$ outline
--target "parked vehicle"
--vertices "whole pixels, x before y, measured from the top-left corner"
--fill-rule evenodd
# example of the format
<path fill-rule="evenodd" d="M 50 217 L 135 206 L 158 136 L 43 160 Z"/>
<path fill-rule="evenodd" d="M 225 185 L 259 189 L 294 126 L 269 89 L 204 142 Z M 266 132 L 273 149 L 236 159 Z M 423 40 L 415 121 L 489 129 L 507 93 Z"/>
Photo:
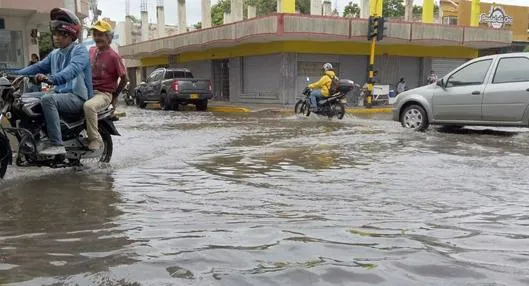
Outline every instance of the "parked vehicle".
<path fill-rule="evenodd" d="M 130 90 L 130 82 L 127 82 L 126 86 L 124 88 L 121 93 L 123 96 L 125 102 L 127 106 L 129 106 L 134 104 L 134 98 L 133 94 Z"/>
<path fill-rule="evenodd" d="M 21 88 L 25 80 L 18 78 L 11 82 L 5 77 L 0 77 L 0 123 L 5 117 L 9 122 L 9 127 L 0 125 L 0 179 L 4 176 L 8 165 L 12 164 L 13 154 L 7 134 L 12 134 L 17 140 L 17 153 L 16 164 L 21 167 L 44 166 L 54 168 L 80 166 L 85 159 L 92 159 L 102 162 L 110 162 L 113 150 L 112 135 L 120 136 L 111 118 L 112 110 L 106 110 L 99 113 L 98 118 L 99 131 L 103 142 L 103 148 L 97 151 L 89 151 L 88 146 L 84 114 L 76 114 L 62 115 L 60 124 L 64 143 L 66 151 L 66 155 L 46 156 L 38 153 L 44 148 L 43 139 L 46 135 L 46 127 L 39 98 L 33 97 L 22 97 Z"/>
<path fill-rule="evenodd" d="M 529 53 L 510 53 L 482 57 L 471 60 L 460 66 L 433 84 L 406 91 L 398 95 L 393 110 L 393 120 L 400 121 L 403 127 L 421 131 L 427 129 L 430 124 L 443 125 L 449 127 L 460 127 L 465 125 L 529 127 Z"/>
<path fill-rule="evenodd" d="M 166 68 L 159 68 L 152 72 L 147 79 L 147 82 L 142 82 L 136 89 L 136 104 L 141 108 L 145 108 L 148 103 L 159 103 L 163 110 L 176 110 L 179 105 L 194 104 L 199 112 L 207 110 L 208 100 L 212 98 L 212 87 L 209 79 L 195 79 L 192 73 L 188 69 Z"/>
<path fill-rule="evenodd" d="M 322 99 L 318 101 L 318 111 L 313 113 L 320 115 L 326 116 L 330 118 L 335 116 L 339 119 L 343 119 L 345 112 L 345 105 L 346 101 L 345 96 L 356 87 L 360 87 L 352 81 L 344 79 L 345 80 L 340 80 L 336 88 L 328 98 Z M 295 106 L 295 114 L 302 114 L 306 116 L 309 116 L 311 112 L 310 109 L 310 96 L 311 90 L 307 87 L 303 92 L 306 98 L 298 100 Z"/>

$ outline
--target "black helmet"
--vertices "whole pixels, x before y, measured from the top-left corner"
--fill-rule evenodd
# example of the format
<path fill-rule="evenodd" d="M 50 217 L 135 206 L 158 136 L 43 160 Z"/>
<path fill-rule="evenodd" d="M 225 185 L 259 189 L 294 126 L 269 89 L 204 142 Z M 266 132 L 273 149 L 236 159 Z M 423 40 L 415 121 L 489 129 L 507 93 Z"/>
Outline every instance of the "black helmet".
<path fill-rule="evenodd" d="M 72 36 L 74 41 L 78 38 L 81 31 L 81 23 L 78 17 L 74 13 L 69 10 L 62 8 L 55 8 L 50 11 L 50 28 L 51 32 L 59 31 L 68 34 Z"/>

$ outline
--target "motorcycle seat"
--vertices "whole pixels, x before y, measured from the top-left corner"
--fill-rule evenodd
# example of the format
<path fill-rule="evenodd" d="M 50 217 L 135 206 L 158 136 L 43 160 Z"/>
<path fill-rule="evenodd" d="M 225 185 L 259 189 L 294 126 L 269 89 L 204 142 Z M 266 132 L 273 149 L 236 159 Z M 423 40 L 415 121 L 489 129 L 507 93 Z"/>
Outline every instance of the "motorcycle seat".
<path fill-rule="evenodd" d="M 68 123 L 77 123 L 77 122 L 85 120 L 84 112 L 80 113 L 61 113 L 60 115 L 61 119 Z M 108 108 L 98 113 L 98 119 L 100 119 L 106 117 L 110 115 L 112 111 L 113 110 Z"/>

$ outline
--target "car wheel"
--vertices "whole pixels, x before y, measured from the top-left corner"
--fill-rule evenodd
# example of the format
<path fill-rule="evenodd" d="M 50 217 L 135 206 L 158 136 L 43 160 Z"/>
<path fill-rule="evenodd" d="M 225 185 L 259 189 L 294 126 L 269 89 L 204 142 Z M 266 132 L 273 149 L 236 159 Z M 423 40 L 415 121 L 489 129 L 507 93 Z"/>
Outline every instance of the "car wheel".
<path fill-rule="evenodd" d="M 142 98 L 141 92 L 140 94 L 139 92 L 135 98 L 136 100 L 136 104 L 139 108 L 144 109 L 147 105 Z"/>
<path fill-rule="evenodd" d="M 167 93 L 162 93 L 161 96 L 160 101 L 160 105 L 163 111 L 164 110 L 171 110 L 172 108 L 171 103 L 169 99 L 166 94 Z"/>
<path fill-rule="evenodd" d="M 402 112 L 400 120 L 403 127 L 417 131 L 423 131 L 428 128 L 429 124 L 426 112 L 422 106 L 413 104 L 409 106 Z"/>
<path fill-rule="evenodd" d="M 196 105 L 196 110 L 199 111 L 206 111 L 207 109 L 208 102 L 206 98 L 205 100 L 200 100 L 196 102 L 195 107 Z"/>

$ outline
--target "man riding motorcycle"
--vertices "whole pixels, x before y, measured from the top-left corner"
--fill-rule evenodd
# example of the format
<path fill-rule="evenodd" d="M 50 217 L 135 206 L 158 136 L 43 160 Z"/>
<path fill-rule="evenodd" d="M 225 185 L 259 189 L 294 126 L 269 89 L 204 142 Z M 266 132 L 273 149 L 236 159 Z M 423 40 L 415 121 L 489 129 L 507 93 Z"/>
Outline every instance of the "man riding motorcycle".
<path fill-rule="evenodd" d="M 84 102 L 92 97 L 92 76 L 88 52 L 86 48 L 76 42 L 81 31 L 81 23 L 75 14 L 64 8 L 55 8 L 50 11 L 50 29 L 53 35 L 54 44 L 59 47 L 52 51 L 46 58 L 39 62 L 16 72 L 19 75 L 36 75 L 37 82 L 48 82 L 55 85 L 55 92 L 45 94 L 41 92 L 31 93 L 23 96 L 41 97 L 41 103 L 47 129 L 48 140 L 46 148 L 38 153 L 49 156 L 65 154 L 66 152 L 62 138 L 59 113 L 82 114 Z M 50 74 L 49 77 L 43 74 Z"/>
<path fill-rule="evenodd" d="M 315 113 L 318 109 L 318 105 L 317 103 L 319 99 L 323 99 L 330 96 L 330 91 L 332 83 L 334 79 L 338 79 L 333 69 L 333 65 L 329 63 L 325 63 L 322 67 L 323 75 L 319 81 L 311 84 L 307 87 L 312 90 L 310 94 L 311 111 Z"/>
<path fill-rule="evenodd" d="M 99 150 L 103 145 L 98 130 L 98 117 L 97 113 L 105 109 L 111 104 L 115 107 L 117 98 L 127 83 L 127 73 L 119 55 L 109 46 L 113 38 L 113 33 L 111 25 L 105 21 L 99 20 L 91 29 L 96 46 L 91 48 L 89 52 L 92 67 L 94 96 L 84 104 L 84 111 L 85 115 L 88 139 L 88 149 L 93 150 Z M 119 86 L 117 80 L 120 79 Z"/>

